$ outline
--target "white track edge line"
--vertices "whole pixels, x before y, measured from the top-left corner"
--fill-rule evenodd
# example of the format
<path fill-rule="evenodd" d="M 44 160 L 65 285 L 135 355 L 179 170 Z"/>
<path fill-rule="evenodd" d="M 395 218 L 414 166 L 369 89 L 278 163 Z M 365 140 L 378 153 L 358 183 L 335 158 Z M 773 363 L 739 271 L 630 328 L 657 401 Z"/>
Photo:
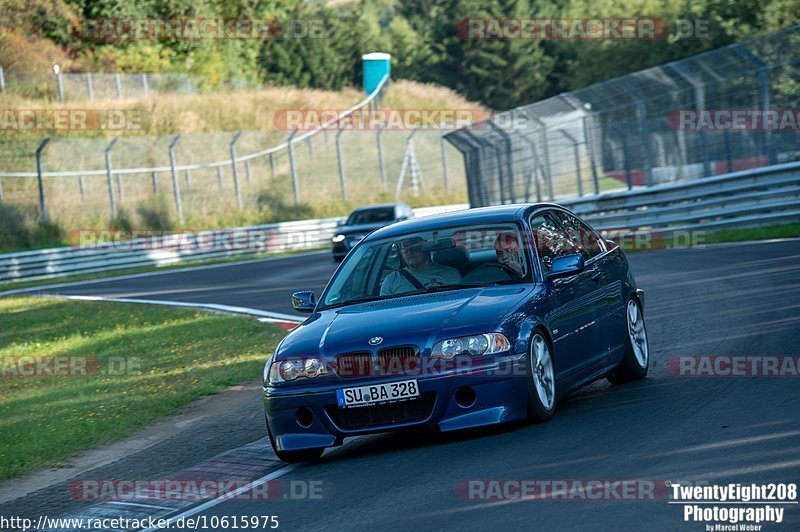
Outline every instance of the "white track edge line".
<path fill-rule="evenodd" d="M 221 495 L 216 498 L 194 507 L 169 518 L 171 524 L 183 518 L 189 517 L 213 507 L 221 503 L 234 498 L 243 493 L 267 482 L 278 478 L 302 465 L 303 464 L 289 464 L 260 478 L 249 483 L 233 491 Z M 158 527 L 151 527 L 140 532 L 154 532 L 162 529 Z"/>

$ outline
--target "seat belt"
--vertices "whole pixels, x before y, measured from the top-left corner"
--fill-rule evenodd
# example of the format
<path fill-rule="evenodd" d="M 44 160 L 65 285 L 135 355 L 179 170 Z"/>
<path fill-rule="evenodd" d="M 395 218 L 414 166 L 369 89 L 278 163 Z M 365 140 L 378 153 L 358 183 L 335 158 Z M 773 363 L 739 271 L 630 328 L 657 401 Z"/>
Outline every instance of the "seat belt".
<path fill-rule="evenodd" d="M 399 269 L 395 271 L 397 271 L 410 283 L 418 290 L 424 290 L 425 286 L 414 276 L 408 271 L 404 269 Z"/>

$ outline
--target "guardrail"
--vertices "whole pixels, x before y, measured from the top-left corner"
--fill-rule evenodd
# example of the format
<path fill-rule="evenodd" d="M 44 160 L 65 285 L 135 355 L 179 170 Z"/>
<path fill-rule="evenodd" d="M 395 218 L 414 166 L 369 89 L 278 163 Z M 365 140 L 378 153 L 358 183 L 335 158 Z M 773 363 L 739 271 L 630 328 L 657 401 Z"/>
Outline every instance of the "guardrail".
<path fill-rule="evenodd" d="M 194 260 L 220 258 L 259 253 L 312 249 L 328 244 L 342 217 L 324 219 L 295 221 L 221 230 L 177 233 L 127 240 L 116 241 L 111 233 L 101 234 L 87 232 L 86 237 L 96 237 L 106 243 L 20 252 L 0 255 L 0 282 L 45 280 L 73 275 L 94 273 L 147 266 L 163 266 Z M 414 209 L 415 216 L 419 217 L 469 207 L 465 204 Z"/>
<path fill-rule="evenodd" d="M 559 201 L 601 230 L 620 232 L 628 231 L 665 233 L 691 229 L 710 230 L 734 226 L 800 221 L 800 161 L 702 179 Z M 281 251 L 312 249 L 328 243 L 341 218 L 327 218 L 200 232 L 184 233 L 137 239 L 110 244 L 58 248 L 0 255 L 0 282 L 51 279 L 70 275 L 108 271 L 152 265 L 167 265 L 192 260 Z M 415 209 L 416 217 L 467 208 L 468 204 Z"/>
<path fill-rule="evenodd" d="M 800 221 L 800 162 L 793 162 L 701 179 L 653 186 L 646 188 L 567 200 L 560 202 L 602 231 L 632 230 L 665 233 L 690 229 L 713 230 L 735 226 Z"/>

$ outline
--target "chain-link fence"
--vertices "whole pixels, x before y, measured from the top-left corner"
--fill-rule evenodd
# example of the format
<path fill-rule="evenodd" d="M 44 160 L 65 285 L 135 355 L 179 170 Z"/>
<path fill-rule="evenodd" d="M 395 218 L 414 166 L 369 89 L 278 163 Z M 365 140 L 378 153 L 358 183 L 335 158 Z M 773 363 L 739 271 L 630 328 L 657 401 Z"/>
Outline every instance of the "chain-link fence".
<path fill-rule="evenodd" d="M 204 77 L 173 73 L 153 73 L 133 74 L 111 73 L 74 73 L 6 72 L 0 66 L 0 92 L 35 98 L 47 98 L 60 101 L 78 101 L 114 99 L 118 100 L 147 97 L 153 95 L 174 95 L 179 96 L 195 94 L 209 86 L 209 79 Z M 231 86 L 238 86 L 239 82 L 231 82 Z"/>
<path fill-rule="evenodd" d="M 698 178 L 800 159 L 800 134 L 798 110 L 800 100 L 800 24 L 783 31 L 607 81 L 495 115 L 492 120 L 451 133 L 446 138 L 464 154 L 470 202 L 472 207 L 524 201 L 552 200 L 600 193 L 610 189 L 645 187 L 661 183 Z"/>
<path fill-rule="evenodd" d="M 282 130 L 107 138 L 52 138 L 0 143 L 0 200 L 37 205 L 44 220 L 55 220 L 70 228 L 105 226 L 110 218 L 160 199 L 178 222 L 219 220 L 232 213 L 269 206 L 293 207 L 310 216 L 342 213 L 314 210 L 315 206 L 366 203 L 426 195 L 429 203 L 462 201 L 466 194 L 466 179 L 458 152 L 444 140 L 441 129 L 353 129 L 334 121 L 321 128 L 306 130 Z M 351 108 L 356 109 L 370 105 L 371 97 Z M 227 221 L 252 222 L 232 216 Z"/>

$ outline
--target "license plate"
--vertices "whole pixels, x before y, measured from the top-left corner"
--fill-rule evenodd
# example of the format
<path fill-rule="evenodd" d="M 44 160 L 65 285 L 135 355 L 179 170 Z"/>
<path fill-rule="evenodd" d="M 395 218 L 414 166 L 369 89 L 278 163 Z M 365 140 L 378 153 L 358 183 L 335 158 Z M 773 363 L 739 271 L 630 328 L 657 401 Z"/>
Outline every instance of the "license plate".
<path fill-rule="evenodd" d="M 419 396 L 419 389 L 416 379 L 380 384 L 370 385 L 340 389 L 336 391 L 337 397 L 337 403 L 340 408 L 344 408 L 400 401 L 410 399 Z"/>

